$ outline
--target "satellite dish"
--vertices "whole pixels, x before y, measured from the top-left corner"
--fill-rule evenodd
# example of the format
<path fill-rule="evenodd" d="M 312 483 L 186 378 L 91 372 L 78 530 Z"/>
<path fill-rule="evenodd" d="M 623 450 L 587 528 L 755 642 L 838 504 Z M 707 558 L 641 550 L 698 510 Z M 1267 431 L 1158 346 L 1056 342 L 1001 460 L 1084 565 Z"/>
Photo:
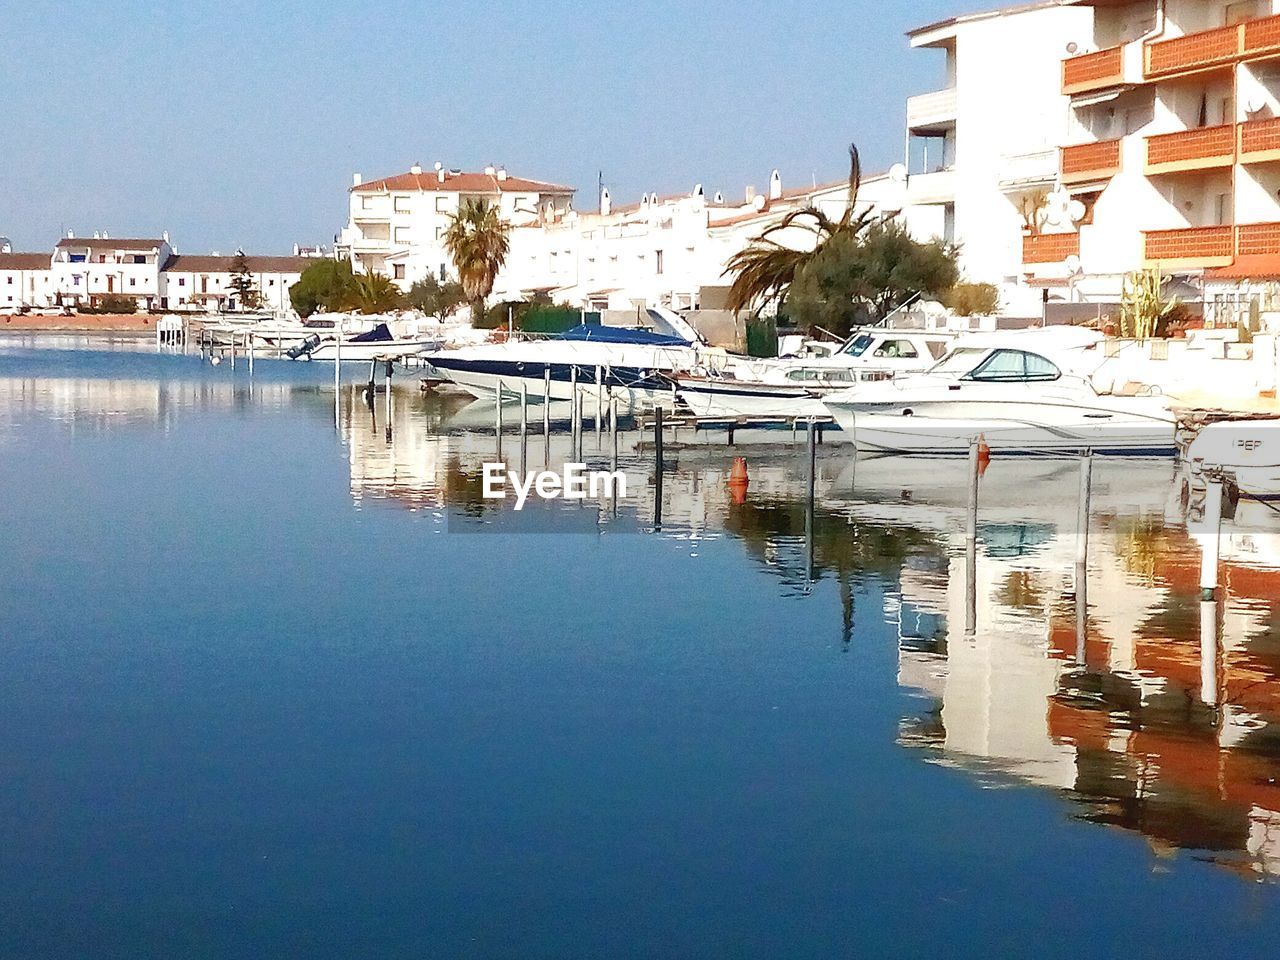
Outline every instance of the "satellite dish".
<path fill-rule="evenodd" d="M 1079 51 L 1079 44 L 1071 40 L 1066 46 L 1066 51 L 1068 55 L 1073 56 Z"/>
<path fill-rule="evenodd" d="M 892 166 L 888 173 L 890 180 L 901 183 L 906 183 L 908 176 L 908 169 L 905 164 L 897 163 Z"/>
<path fill-rule="evenodd" d="M 1073 223 L 1078 223 L 1083 220 L 1087 213 L 1087 208 L 1085 204 L 1077 199 L 1072 199 L 1067 206 L 1067 212 L 1069 217 Z"/>
<path fill-rule="evenodd" d="M 1045 222 L 1052 225 L 1061 226 L 1069 225 L 1071 220 L 1069 207 L 1071 202 L 1069 195 L 1058 189 L 1047 196 L 1043 207 Z"/>

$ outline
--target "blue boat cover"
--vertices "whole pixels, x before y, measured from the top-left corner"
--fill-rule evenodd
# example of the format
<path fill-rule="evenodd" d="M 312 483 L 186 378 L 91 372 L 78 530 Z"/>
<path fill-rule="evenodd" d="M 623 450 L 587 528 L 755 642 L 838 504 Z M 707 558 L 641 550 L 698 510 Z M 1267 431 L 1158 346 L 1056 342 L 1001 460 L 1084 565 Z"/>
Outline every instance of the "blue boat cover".
<path fill-rule="evenodd" d="M 390 341 L 394 339 L 390 331 L 385 323 L 379 323 L 372 329 L 366 332 L 350 338 L 349 342 L 354 343 L 379 342 Z"/>
<path fill-rule="evenodd" d="M 579 341 L 591 341 L 624 344 L 664 346 L 689 346 L 689 341 L 679 337 L 652 333 L 645 331 L 592 324 L 574 327 L 561 335 L 561 339 Z"/>

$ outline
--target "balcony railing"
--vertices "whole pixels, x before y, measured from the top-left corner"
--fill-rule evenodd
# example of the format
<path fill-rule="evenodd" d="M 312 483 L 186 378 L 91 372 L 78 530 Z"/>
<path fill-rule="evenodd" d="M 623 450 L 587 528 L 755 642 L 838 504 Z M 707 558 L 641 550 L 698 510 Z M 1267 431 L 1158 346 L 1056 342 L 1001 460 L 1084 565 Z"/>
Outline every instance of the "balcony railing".
<path fill-rule="evenodd" d="M 1280 223 L 1260 223 L 1237 225 L 1236 256 L 1250 256 L 1280 253 Z"/>
<path fill-rule="evenodd" d="M 1023 264 L 1059 263 L 1071 256 L 1078 256 L 1080 252 L 1080 235 L 1077 231 L 1068 233 L 1036 234 L 1023 235 Z"/>
<path fill-rule="evenodd" d="M 1077 182 L 1113 176 L 1121 169 L 1121 140 L 1111 140 L 1070 146 L 1062 148 L 1060 158 L 1061 179 L 1065 182 Z"/>
<path fill-rule="evenodd" d="M 1147 137 L 1147 174 L 1233 165 L 1235 156 L 1236 144 L 1236 125 L 1228 124 Z"/>
<path fill-rule="evenodd" d="M 1240 123 L 1240 133 L 1239 154 L 1242 162 L 1257 162 L 1267 160 L 1280 159 L 1280 118 L 1262 120 Z"/>
<path fill-rule="evenodd" d="M 913 129 L 941 128 L 954 123 L 957 115 L 957 94 L 955 88 L 914 96 L 907 99 L 907 114 L 908 126 Z"/>
<path fill-rule="evenodd" d="M 1145 75 L 1148 79 L 1203 69 L 1230 63 L 1238 59 L 1249 59 L 1280 51 L 1280 14 L 1148 44 L 1145 49 Z"/>
<path fill-rule="evenodd" d="M 1052 185 L 1058 174 L 1058 153 L 1054 148 L 1022 154 L 1006 155 L 1001 158 L 998 170 L 998 177 L 1002 188 L 1019 188 L 1031 184 L 1039 184 Z"/>
<path fill-rule="evenodd" d="M 1064 61 L 1062 67 L 1062 92 L 1067 95 L 1101 89 L 1122 84 L 1124 74 L 1124 47 L 1117 46 L 1099 51 L 1070 58 Z"/>
<path fill-rule="evenodd" d="M 1182 263 L 1201 266 L 1220 266 L 1230 264 L 1234 257 L 1235 229 L 1229 225 L 1165 230 L 1144 232 L 1144 253 L 1146 261 L 1168 263 Z"/>

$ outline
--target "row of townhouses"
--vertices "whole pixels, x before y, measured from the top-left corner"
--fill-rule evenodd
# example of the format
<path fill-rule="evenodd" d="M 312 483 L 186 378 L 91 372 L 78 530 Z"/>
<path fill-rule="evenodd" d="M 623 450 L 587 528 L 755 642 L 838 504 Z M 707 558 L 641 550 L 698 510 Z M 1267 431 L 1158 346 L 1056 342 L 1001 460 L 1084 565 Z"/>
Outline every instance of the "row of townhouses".
<path fill-rule="evenodd" d="M 64 237 L 50 253 L 13 252 L 7 242 L 0 244 L 0 309 L 95 306 L 108 297 L 130 297 L 144 310 L 237 310 L 245 306 L 237 302 L 233 280 L 236 256 L 177 254 L 166 236 L 158 239 L 114 238 L 101 234 L 88 238 Z M 296 282 L 307 265 L 315 261 L 308 256 L 248 256 L 244 262 L 263 309 L 279 312 L 289 309 L 289 287 Z"/>
<path fill-rule="evenodd" d="M 481 199 L 497 206 L 502 217 L 512 224 L 510 254 L 494 288 L 495 299 L 512 300 L 540 295 L 592 309 L 625 309 L 640 303 L 680 309 L 716 305 L 706 299 L 729 282 L 724 276 L 727 259 L 787 212 L 811 204 L 837 216 L 847 204 L 846 182 L 786 190 L 776 170 L 764 191 L 747 188 L 741 199 L 729 200 L 698 185 L 684 195 L 664 196 L 649 194 L 628 205 L 614 205 L 607 189 L 601 191 L 598 211 L 584 213 L 573 209 L 574 188 L 509 175 L 503 168 L 491 167 L 476 173 L 447 169 L 438 162 L 433 171 L 414 165 L 407 173 L 366 182 L 357 173 L 349 193 L 349 222 L 336 238 L 337 255 L 349 257 L 358 270 L 382 273 L 406 289 L 426 275 L 449 276 L 454 272 L 443 239 L 453 214 L 468 200 Z M 888 211 L 901 211 L 906 177 L 882 175 L 864 181 L 860 203 Z"/>

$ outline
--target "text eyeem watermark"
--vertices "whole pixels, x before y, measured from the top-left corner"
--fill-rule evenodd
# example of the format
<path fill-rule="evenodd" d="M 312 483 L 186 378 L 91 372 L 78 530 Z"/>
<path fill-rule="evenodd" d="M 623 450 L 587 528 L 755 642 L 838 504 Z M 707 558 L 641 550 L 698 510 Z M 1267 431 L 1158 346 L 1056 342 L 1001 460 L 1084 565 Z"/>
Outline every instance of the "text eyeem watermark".
<path fill-rule="evenodd" d="M 483 481 L 482 494 L 485 499 L 506 499 L 511 491 L 515 496 L 515 510 L 521 511 L 531 493 L 545 500 L 563 499 L 572 500 L 619 497 L 625 498 L 627 494 L 627 477 L 620 471 L 589 470 L 585 463 L 565 463 L 562 473 L 551 470 L 531 471 L 522 476 L 508 469 L 504 463 L 484 463 L 483 468 Z"/>

